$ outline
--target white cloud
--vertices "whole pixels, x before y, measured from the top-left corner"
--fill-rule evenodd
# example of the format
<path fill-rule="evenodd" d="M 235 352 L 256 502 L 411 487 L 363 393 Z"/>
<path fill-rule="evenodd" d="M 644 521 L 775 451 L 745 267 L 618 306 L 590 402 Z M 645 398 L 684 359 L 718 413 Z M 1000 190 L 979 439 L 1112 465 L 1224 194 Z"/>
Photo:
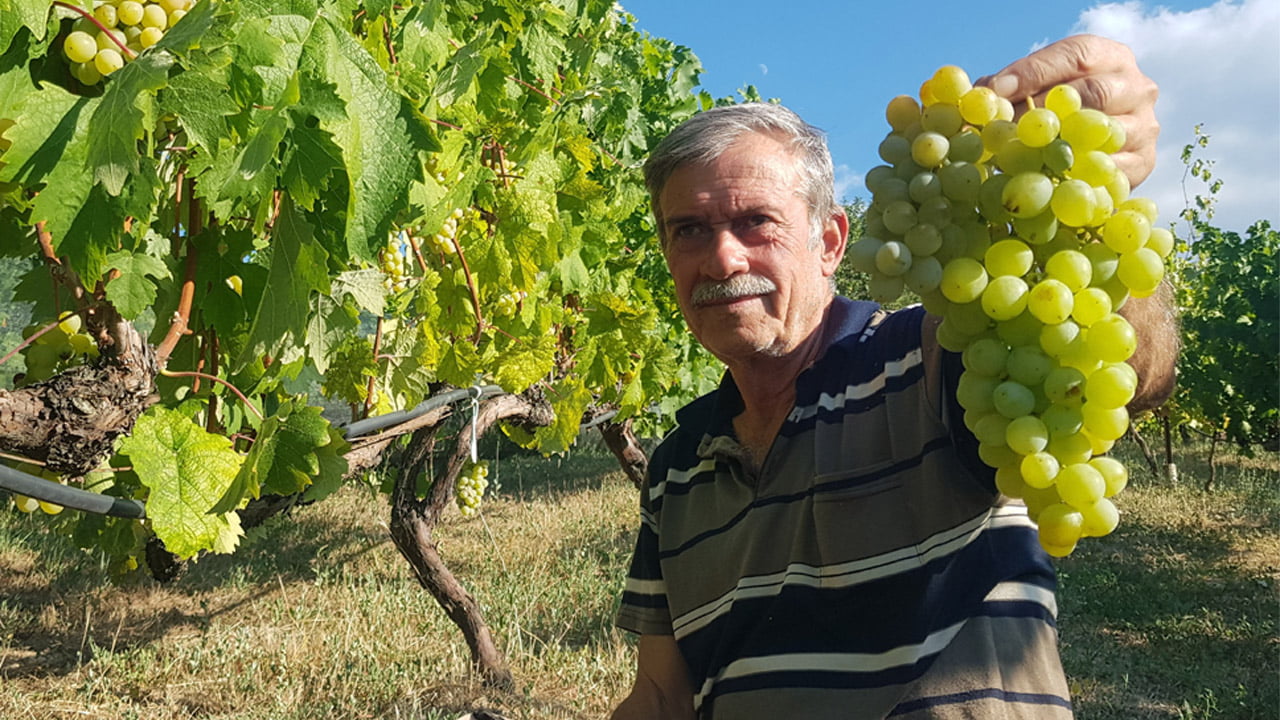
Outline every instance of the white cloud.
<path fill-rule="evenodd" d="M 1161 86 L 1156 112 L 1162 129 L 1156 170 L 1138 192 L 1157 201 L 1163 217 L 1174 218 L 1184 205 L 1182 148 L 1194 139 L 1193 127 L 1201 123 L 1211 140 L 1201 156 L 1215 161 L 1214 174 L 1224 182 L 1214 223 L 1228 229 L 1241 230 L 1260 218 L 1280 226 L 1280 59 L 1275 45 L 1280 35 L 1280 3 L 1273 0 L 1224 1 L 1183 13 L 1134 1 L 1098 5 L 1082 13 L 1075 31 L 1093 33 L 1122 41 L 1132 48 L 1142 70 Z M 1190 179 L 1187 195 L 1203 190 L 1196 180 Z"/>
<path fill-rule="evenodd" d="M 855 172 L 846 164 L 840 164 L 834 167 L 834 195 L 837 200 L 843 203 L 848 201 L 855 197 L 867 194 L 865 188 L 863 174 Z"/>

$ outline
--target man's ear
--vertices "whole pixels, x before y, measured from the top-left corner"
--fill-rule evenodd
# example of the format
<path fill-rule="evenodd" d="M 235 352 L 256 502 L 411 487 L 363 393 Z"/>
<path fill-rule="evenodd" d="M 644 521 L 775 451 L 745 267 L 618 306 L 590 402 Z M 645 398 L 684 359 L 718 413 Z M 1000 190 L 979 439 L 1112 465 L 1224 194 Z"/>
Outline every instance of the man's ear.
<path fill-rule="evenodd" d="M 821 238 L 822 260 L 823 275 L 829 277 L 834 274 L 840 263 L 846 249 L 849 221 L 843 208 L 837 207 L 836 211 L 829 216 L 823 225 Z"/>

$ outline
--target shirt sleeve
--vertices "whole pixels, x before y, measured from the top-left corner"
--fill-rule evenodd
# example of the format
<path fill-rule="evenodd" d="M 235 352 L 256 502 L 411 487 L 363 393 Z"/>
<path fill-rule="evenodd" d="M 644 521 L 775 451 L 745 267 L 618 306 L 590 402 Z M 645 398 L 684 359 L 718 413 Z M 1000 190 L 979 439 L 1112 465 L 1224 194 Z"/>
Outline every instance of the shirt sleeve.
<path fill-rule="evenodd" d="M 657 528 L 658 522 L 650 500 L 650 482 L 646 482 L 641 495 L 641 521 L 633 556 L 616 621 L 617 626 L 625 630 L 641 634 L 669 635 L 673 632 L 667 597 L 667 590 L 660 563 Z M 650 480 L 656 467 L 650 463 Z"/>

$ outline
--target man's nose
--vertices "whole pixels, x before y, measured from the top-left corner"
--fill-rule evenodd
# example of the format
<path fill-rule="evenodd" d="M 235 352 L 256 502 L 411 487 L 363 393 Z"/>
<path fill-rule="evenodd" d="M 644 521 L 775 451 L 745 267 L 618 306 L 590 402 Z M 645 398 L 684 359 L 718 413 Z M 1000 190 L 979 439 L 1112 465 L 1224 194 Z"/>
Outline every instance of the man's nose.
<path fill-rule="evenodd" d="M 731 225 L 727 224 L 713 228 L 710 244 L 703 264 L 705 276 L 717 279 L 724 279 L 748 270 L 747 249 L 743 241 L 735 233 Z"/>

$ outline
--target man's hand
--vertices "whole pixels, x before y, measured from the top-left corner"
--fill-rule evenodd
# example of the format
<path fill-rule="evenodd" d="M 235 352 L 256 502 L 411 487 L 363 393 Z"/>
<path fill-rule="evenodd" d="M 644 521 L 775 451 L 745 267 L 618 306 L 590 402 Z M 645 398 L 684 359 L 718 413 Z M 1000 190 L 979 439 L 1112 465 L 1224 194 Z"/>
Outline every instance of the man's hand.
<path fill-rule="evenodd" d="M 1079 90 L 1084 106 L 1100 110 L 1118 119 L 1126 130 L 1127 140 L 1124 148 L 1114 156 L 1117 166 L 1127 175 L 1131 185 L 1136 186 L 1149 175 L 1155 165 L 1156 145 L 1159 129 L 1154 110 L 1158 89 L 1154 81 L 1140 71 L 1131 50 L 1123 44 L 1094 35 L 1077 35 L 1060 40 L 1009 65 L 995 74 L 978 80 L 978 84 L 986 85 L 1013 102 L 1020 110 L 1026 98 L 1033 97 L 1038 107 L 1042 107 L 1045 94 L 1055 85 L 1068 84 Z"/>
<path fill-rule="evenodd" d="M 614 711 L 611 720 L 693 720 L 693 691 L 689 683 L 687 667 L 673 636 L 642 635 L 639 642 L 637 675 L 634 687 L 629 695 Z"/>

